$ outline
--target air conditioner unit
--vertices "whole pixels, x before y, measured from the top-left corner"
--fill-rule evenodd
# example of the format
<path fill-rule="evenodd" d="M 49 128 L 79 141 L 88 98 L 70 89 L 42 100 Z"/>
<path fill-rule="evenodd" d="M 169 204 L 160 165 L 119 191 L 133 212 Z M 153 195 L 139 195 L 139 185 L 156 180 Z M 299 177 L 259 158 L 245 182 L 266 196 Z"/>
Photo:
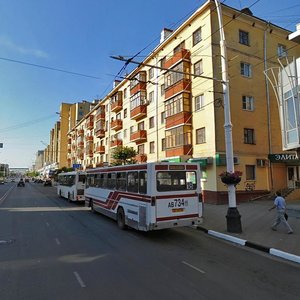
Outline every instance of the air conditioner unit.
<path fill-rule="evenodd" d="M 233 160 L 234 162 L 234 164 L 240 164 L 240 160 L 239 157 L 234 156 Z"/>
<path fill-rule="evenodd" d="M 256 159 L 256 163 L 257 167 L 266 167 L 267 165 L 267 160 L 265 159 Z"/>

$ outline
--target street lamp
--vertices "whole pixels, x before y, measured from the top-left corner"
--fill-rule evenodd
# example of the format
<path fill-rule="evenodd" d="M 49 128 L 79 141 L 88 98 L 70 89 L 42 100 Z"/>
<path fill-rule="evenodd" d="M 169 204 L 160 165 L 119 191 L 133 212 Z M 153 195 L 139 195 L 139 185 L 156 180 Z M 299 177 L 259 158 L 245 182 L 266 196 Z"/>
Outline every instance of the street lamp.
<path fill-rule="evenodd" d="M 222 83 L 224 99 L 224 120 L 225 138 L 226 160 L 227 172 L 232 173 L 234 172 L 233 146 L 232 137 L 232 127 L 230 111 L 229 87 L 228 70 L 225 36 L 223 26 L 221 6 L 219 0 L 215 0 L 216 7 L 218 16 L 220 35 L 220 50 L 221 56 L 222 78 Z M 236 206 L 236 189 L 233 183 L 227 184 L 228 190 L 228 209 L 226 217 L 227 221 L 227 231 L 234 233 L 242 233 L 241 217 Z"/>

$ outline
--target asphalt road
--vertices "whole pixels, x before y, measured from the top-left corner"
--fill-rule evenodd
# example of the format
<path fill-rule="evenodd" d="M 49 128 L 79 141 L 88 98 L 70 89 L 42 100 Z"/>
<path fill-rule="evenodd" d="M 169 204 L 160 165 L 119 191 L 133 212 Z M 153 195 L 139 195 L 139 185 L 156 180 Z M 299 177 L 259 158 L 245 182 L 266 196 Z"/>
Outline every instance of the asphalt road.
<path fill-rule="evenodd" d="M 299 265 L 283 261 L 257 251 L 234 245 L 214 238 L 192 228 L 184 228 L 144 233 L 133 230 L 120 231 L 114 221 L 98 214 L 94 214 L 82 205 L 70 203 L 57 197 L 54 188 L 32 183 L 26 184 L 25 188 L 15 187 L 5 196 L 3 190 L 15 185 L 11 183 L 0 187 L 0 300 L 11 300 L 28 299 L 32 300 L 97 299 L 214 299 L 299 299 L 300 291 L 300 269 Z"/>

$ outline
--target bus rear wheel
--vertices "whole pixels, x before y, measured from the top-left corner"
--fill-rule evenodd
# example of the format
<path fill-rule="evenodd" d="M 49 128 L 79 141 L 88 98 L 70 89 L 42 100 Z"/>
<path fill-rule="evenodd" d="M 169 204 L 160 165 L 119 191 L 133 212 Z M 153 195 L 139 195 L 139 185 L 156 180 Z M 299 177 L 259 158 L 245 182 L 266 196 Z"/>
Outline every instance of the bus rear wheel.
<path fill-rule="evenodd" d="M 122 207 L 119 207 L 117 211 L 117 224 L 119 228 L 123 230 L 126 229 L 125 219 L 125 215 L 124 211 Z"/>

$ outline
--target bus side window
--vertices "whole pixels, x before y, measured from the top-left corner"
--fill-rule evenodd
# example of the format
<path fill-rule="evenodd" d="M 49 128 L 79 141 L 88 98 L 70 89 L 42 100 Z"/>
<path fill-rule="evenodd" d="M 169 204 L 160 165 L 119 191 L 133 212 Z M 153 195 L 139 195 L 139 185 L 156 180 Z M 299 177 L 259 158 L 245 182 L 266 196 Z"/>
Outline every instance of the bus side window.
<path fill-rule="evenodd" d="M 135 172 L 128 172 L 127 175 L 127 191 L 129 192 L 133 192 L 137 193 L 138 191 L 138 172 L 134 171 Z"/>
<path fill-rule="evenodd" d="M 139 174 L 139 193 L 143 194 L 147 194 L 147 172 L 145 171 L 140 171 Z"/>

